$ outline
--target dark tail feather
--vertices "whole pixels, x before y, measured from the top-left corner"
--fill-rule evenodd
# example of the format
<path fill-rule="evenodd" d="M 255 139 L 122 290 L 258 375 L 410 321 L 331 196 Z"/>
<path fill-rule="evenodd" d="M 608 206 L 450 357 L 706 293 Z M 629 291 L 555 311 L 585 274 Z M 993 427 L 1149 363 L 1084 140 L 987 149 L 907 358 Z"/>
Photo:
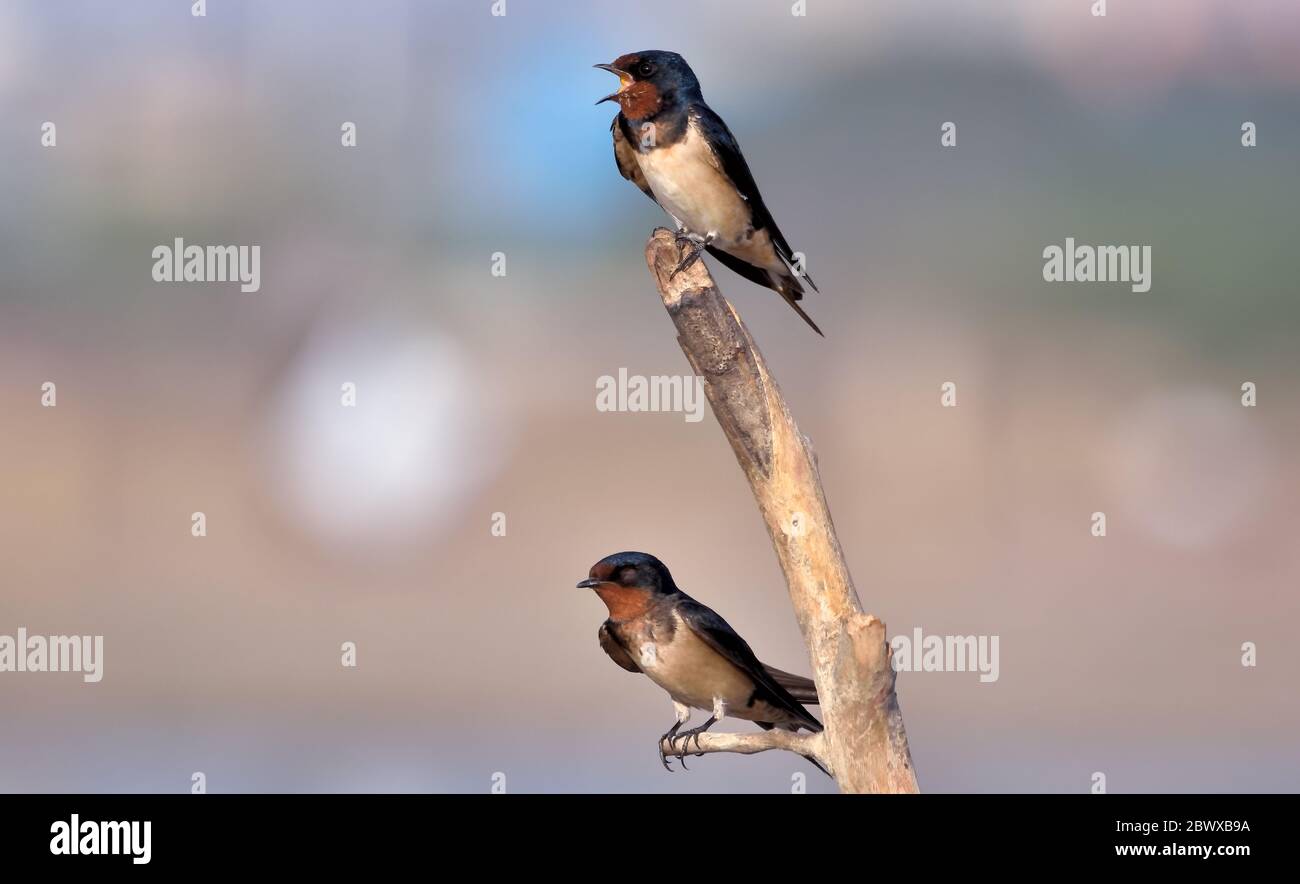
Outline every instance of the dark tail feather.
<path fill-rule="evenodd" d="M 799 305 L 795 300 L 793 300 L 782 291 L 781 294 L 786 301 L 805 322 L 820 336 L 825 337 L 825 335 L 816 324 Z"/>
<path fill-rule="evenodd" d="M 771 678 L 789 693 L 791 697 L 800 703 L 810 705 L 820 705 L 815 684 L 812 679 L 789 673 L 768 665 L 764 663 L 764 668 Z"/>
<path fill-rule="evenodd" d="M 792 252 L 778 232 L 776 245 L 777 253 L 792 271 L 792 275 L 798 280 L 806 281 L 814 292 L 819 292 L 819 288 L 807 273 L 801 269 L 795 270 L 797 265 Z M 801 299 L 803 293 L 802 288 L 796 280 L 795 287 L 797 291 L 795 300 Z"/>
<path fill-rule="evenodd" d="M 801 307 L 797 302 L 803 298 L 804 291 L 799 278 L 791 273 L 773 279 L 769 274 L 769 286 L 776 290 L 810 327 L 821 336 L 826 337 L 820 329 Z M 806 280 L 816 292 L 816 287 L 812 282 L 811 278 L 805 275 L 801 278 Z"/>
<path fill-rule="evenodd" d="M 813 733 L 821 733 L 824 727 L 802 704 L 794 699 L 784 688 L 777 684 L 774 691 L 770 688 L 761 689 L 762 697 L 775 706 L 784 710 L 790 718 L 786 721 L 775 725 L 784 729 L 794 731 L 801 727 Z"/>
<path fill-rule="evenodd" d="M 783 298 L 814 331 L 823 337 L 824 333 L 796 302 L 802 298 L 804 292 L 796 276 L 788 275 L 774 280 L 768 271 L 752 265 L 713 246 L 708 246 L 707 252 L 734 272 L 757 284 L 777 291 Z M 806 275 L 804 277 L 816 292 L 817 288 Z"/>
<path fill-rule="evenodd" d="M 806 755 L 800 755 L 806 760 L 828 777 L 834 779 L 833 775 L 824 767 L 820 763 L 810 756 Z"/>

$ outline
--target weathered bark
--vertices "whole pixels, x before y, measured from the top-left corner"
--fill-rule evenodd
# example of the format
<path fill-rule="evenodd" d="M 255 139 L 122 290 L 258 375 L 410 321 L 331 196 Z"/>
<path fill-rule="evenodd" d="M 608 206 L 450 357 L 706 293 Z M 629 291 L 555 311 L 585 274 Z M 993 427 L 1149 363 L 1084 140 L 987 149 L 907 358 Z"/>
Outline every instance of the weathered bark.
<path fill-rule="evenodd" d="M 831 770 L 842 792 L 910 793 L 919 791 L 899 707 L 884 624 L 862 610 L 827 508 L 811 444 L 798 429 L 756 345 L 734 309 L 719 292 L 702 260 L 670 279 L 683 254 L 672 232 L 660 227 L 647 242 L 646 257 L 664 303 L 678 331 L 678 340 L 695 373 L 704 379 L 706 396 L 751 486 L 783 570 L 799 626 L 808 647 L 826 731 L 816 742 L 794 743 L 772 732 L 751 735 L 703 734 L 700 751 L 755 751 L 802 746 Z M 809 345 L 821 342 L 809 335 Z"/>

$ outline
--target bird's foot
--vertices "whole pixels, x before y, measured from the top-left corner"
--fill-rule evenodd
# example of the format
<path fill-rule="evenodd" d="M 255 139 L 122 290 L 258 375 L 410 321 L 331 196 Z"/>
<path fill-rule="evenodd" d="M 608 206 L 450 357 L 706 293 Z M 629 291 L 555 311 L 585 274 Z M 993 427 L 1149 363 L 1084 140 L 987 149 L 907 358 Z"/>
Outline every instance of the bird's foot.
<path fill-rule="evenodd" d="M 703 240 L 703 237 L 690 231 L 684 227 L 678 227 L 675 233 L 675 239 L 676 245 L 680 248 L 686 246 L 692 246 L 697 244 Z"/>
<path fill-rule="evenodd" d="M 715 237 L 712 233 L 702 237 L 682 229 L 677 232 L 676 241 L 679 247 L 685 247 L 690 249 L 689 253 L 680 261 L 670 275 L 671 279 L 694 264 L 700 257 L 704 249 L 711 245 Z"/>
<path fill-rule="evenodd" d="M 696 749 L 699 750 L 699 736 L 709 730 L 717 721 L 717 717 L 711 717 L 698 727 L 687 730 L 669 738 L 669 745 L 685 769 L 684 758 L 689 752 L 691 738 L 695 738 Z M 702 751 L 697 751 L 695 755 L 703 755 Z M 676 744 L 680 740 L 680 747 Z"/>
<path fill-rule="evenodd" d="M 664 734 L 659 739 L 657 746 L 661 762 L 667 771 L 673 772 L 673 768 L 671 767 L 663 750 L 663 743 L 668 740 L 671 747 L 672 742 L 683 722 L 679 720 Z M 683 769 L 687 769 L 683 761 L 682 765 Z"/>

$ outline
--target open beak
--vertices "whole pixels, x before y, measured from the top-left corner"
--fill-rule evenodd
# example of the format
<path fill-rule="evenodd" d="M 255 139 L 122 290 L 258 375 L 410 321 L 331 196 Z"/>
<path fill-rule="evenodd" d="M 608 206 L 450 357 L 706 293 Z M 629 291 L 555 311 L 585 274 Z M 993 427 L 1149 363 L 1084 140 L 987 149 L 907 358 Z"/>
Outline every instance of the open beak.
<path fill-rule="evenodd" d="M 619 94 L 632 84 L 633 80 L 632 76 L 627 72 L 617 68 L 611 64 L 597 64 L 593 67 L 605 70 L 614 74 L 620 78 L 620 85 L 619 89 L 596 102 L 597 105 L 608 101 L 618 101 Z"/>
<path fill-rule="evenodd" d="M 576 588 L 592 588 L 606 582 L 595 578 L 589 578 L 581 581 L 576 584 Z"/>

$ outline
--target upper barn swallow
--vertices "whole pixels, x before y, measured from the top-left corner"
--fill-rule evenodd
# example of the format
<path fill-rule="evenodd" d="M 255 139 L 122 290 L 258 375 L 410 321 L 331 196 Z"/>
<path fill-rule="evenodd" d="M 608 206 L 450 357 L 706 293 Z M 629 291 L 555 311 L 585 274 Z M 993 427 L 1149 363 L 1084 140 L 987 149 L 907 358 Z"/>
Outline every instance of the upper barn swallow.
<path fill-rule="evenodd" d="M 677 588 L 667 568 L 655 557 L 641 552 L 622 552 L 608 556 L 591 567 L 589 577 L 577 583 L 577 588 L 592 588 L 609 609 L 609 616 L 597 633 L 601 647 L 616 664 L 629 671 L 643 673 L 672 696 L 677 721 L 659 740 L 660 761 L 671 771 L 661 745 L 667 739 L 682 763 L 692 737 L 697 737 L 726 715 L 755 722 L 763 729 L 823 731 L 822 725 L 801 704 L 818 702 L 814 681 L 761 664 L 750 647 L 721 616 Z M 712 712 L 703 725 L 677 734 L 694 708 Z"/>
<path fill-rule="evenodd" d="M 673 276 L 698 259 L 701 246 L 728 267 L 751 281 L 776 290 L 817 334 L 824 334 L 797 303 L 804 295 L 800 274 L 816 292 L 817 287 L 806 273 L 793 273 L 794 254 L 764 203 L 738 143 L 722 119 L 705 104 L 698 79 L 684 59 L 676 53 L 656 50 L 625 54 L 609 64 L 594 65 L 620 77 L 620 89 L 597 102 L 616 101 L 621 109 L 611 125 L 617 169 L 669 214 L 676 224 L 679 242 L 691 242 L 693 249 L 674 270 Z"/>

